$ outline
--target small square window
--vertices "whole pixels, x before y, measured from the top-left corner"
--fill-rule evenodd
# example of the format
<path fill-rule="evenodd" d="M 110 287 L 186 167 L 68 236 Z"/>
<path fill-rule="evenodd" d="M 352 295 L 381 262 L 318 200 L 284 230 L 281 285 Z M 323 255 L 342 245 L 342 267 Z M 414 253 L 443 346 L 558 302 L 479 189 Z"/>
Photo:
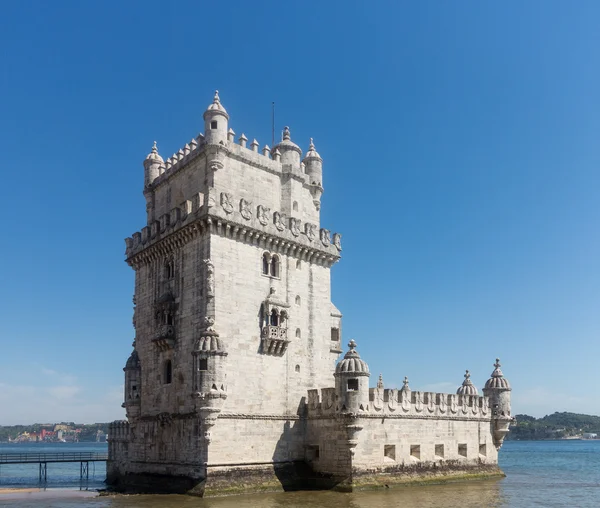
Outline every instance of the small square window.
<path fill-rule="evenodd" d="M 307 447 L 307 458 L 309 461 L 318 460 L 320 456 L 320 452 L 319 447 L 318 445 L 311 445 Z"/>
<path fill-rule="evenodd" d="M 384 445 L 384 459 L 388 459 L 388 461 L 394 461 L 396 460 L 395 445 Z"/>
<path fill-rule="evenodd" d="M 458 455 L 465 458 L 467 457 L 467 444 L 459 444 L 458 447 Z"/>
<path fill-rule="evenodd" d="M 444 459 L 444 445 L 442 444 L 438 444 L 436 445 L 435 446 L 435 454 L 436 458 Z"/>
<path fill-rule="evenodd" d="M 479 455 L 486 458 L 487 452 L 486 444 L 480 444 L 479 449 Z"/>
<path fill-rule="evenodd" d="M 347 390 L 350 391 L 355 391 L 359 389 L 359 386 L 358 379 L 348 379 L 347 384 Z"/>
<path fill-rule="evenodd" d="M 199 359 L 199 365 L 198 370 L 201 371 L 207 371 L 208 369 L 208 360 L 205 358 L 201 358 L 203 359 Z"/>
<path fill-rule="evenodd" d="M 410 448 L 410 456 L 415 459 L 420 460 L 420 445 L 411 445 Z"/>
<path fill-rule="evenodd" d="M 211 129 L 217 129 L 217 121 L 211 121 Z"/>

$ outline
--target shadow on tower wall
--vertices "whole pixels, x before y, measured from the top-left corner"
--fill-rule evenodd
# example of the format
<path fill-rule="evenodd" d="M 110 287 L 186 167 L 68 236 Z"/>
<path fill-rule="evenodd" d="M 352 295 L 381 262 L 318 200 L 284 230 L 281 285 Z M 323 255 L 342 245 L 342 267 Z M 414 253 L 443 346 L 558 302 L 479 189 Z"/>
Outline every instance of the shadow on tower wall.
<path fill-rule="evenodd" d="M 333 489 L 337 483 L 331 475 L 325 475 L 314 471 L 306 457 L 306 445 L 307 427 L 305 398 L 303 397 L 299 405 L 297 413 L 301 418 L 297 420 L 289 420 L 284 423 L 282 432 L 277 443 L 272 457 L 274 472 L 284 491 Z"/>

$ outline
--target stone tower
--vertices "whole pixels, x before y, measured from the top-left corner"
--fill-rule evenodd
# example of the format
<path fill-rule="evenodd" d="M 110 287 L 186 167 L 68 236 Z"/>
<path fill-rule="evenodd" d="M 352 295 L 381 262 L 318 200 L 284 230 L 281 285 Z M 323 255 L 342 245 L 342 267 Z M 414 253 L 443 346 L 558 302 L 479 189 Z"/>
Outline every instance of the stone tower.
<path fill-rule="evenodd" d="M 144 162 L 144 195 L 146 199 L 147 225 L 125 241 L 127 262 L 135 271 L 134 350 L 126 366 L 125 402 L 128 440 L 112 438 L 109 479 L 123 481 L 125 471 L 131 481 L 145 482 L 148 474 L 175 478 L 186 491 L 205 479 L 212 464 L 301 460 L 304 453 L 300 429 L 293 429 L 309 388 L 330 383 L 335 359 L 341 351 L 341 315 L 330 301 L 330 267 L 340 258 L 341 236 L 321 227 L 322 161 L 312 141 L 303 160 L 301 148 L 292 141 L 289 127 L 283 130 L 281 142 L 271 149 L 266 145 L 260 152 L 256 139 L 248 146 L 244 133 L 237 142 L 218 92 L 204 113 L 204 131 L 164 162 L 155 143 Z M 290 430 L 281 440 L 283 422 Z"/>
<path fill-rule="evenodd" d="M 241 134 L 236 142 L 228 114 L 217 92 L 203 115 L 204 131 L 164 161 L 155 142 L 143 164 L 147 225 L 126 240 L 126 261 L 135 271 L 133 351 L 126 362 L 124 403 L 127 419 L 110 424 L 107 482 L 121 490 L 183 492 L 202 495 L 299 488 L 334 488 L 343 490 L 438 477 L 444 480 L 499 475 L 498 452 L 511 423 L 510 388 L 498 362 L 480 397 L 468 370 L 456 394 L 413 391 L 405 377 L 402 389 L 385 388 L 381 375 L 375 388 L 369 388 L 369 368 L 352 339 L 343 358 L 335 365 L 341 346 L 341 314 L 331 302 L 330 269 L 341 257 L 341 235 L 320 226 L 320 208 L 323 191 L 323 161 L 311 139 L 305 157 L 286 126 L 278 144 L 271 149 Z"/>

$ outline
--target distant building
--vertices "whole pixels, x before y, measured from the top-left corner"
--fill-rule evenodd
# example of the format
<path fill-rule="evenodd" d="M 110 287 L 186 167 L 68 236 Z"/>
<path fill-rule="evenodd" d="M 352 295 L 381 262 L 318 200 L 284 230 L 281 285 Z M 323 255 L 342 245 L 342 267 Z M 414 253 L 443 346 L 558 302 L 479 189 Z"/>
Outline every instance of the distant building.
<path fill-rule="evenodd" d="M 597 433 L 583 433 L 582 438 L 585 439 L 597 439 L 598 437 Z"/>
<path fill-rule="evenodd" d="M 370 370 L 351 340 L 342 360 L 335 364 L 342 350 L 342 315 L 330 300 L 330 270 L 342 253 L 341 236 L 320 225 L 323 161 L 311 139 L 305 157 L 286 126 L 276 147 L 263 146 L 241 134 L 237 141 L 217 93 L 204 114 L 204 131 L 164 162 L 155 144 L 144 162 L 147 225 L 126 241 L 126 259 L 135 272 L 134 325 L 136 332 L 133 351 L 125 366 L 125 402 L 127 420 L 110 424 L 107 481 L 118 488 L 204 494 L 234 493 L 267 488 L 331 487 L 347 489 L 440 474 L 461 478 L 465 473 L 498 474 L 497 454 L 511 423 L 510 386 L 497 363 L 480 396 L 468 373 L 455 394 L 412 391 L 406 378 L 402 389 L 386 389 L 380 376 L 376 387 L 369 388 Z M 367 186 L 358 203 L 365 203 L 365 213 L 371 213 Z"/>

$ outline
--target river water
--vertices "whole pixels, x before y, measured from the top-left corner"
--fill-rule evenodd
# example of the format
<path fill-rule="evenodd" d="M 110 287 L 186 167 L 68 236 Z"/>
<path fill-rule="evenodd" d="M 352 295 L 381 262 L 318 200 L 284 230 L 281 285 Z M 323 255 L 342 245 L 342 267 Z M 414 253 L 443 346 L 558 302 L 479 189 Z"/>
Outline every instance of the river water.
<path fill-rule="evenodd" d="M 307 492 L 279 493 L 205 499 L 182 496 L 141 495 L 133 496 L 94 497 L 94 489 L 102 488 L 105 471 L 103 465 L 97 463 L 95 471 L 90 465 L 90 481 L 82 486 L 79 482 L 79 464 L 48 464 L 48 490 L 40 492 L 21 492 L 17 494 L 0 494 L 0 506 L 63 508 L 83 507 L 88 508 L 260 508 L 350 508 L 435 507 L 454 508 L 507 507 L 600 507 L 600 441 L 570 441 L 552 441 L 506 442 L 500 452 L 500 466 L 508 476 L 502 480 L 464 482 L 441 485 L 402 487 L 379 491 L 358 492 L 349 494 L 330 492 Z M 37 487 L 38 465 L 0 466 L 0 489 Z M 0 453 L 21 452 L 55 452 L 106 451 L 106 444 L 82 444 L 60 444 L 0 445 Z"/>

